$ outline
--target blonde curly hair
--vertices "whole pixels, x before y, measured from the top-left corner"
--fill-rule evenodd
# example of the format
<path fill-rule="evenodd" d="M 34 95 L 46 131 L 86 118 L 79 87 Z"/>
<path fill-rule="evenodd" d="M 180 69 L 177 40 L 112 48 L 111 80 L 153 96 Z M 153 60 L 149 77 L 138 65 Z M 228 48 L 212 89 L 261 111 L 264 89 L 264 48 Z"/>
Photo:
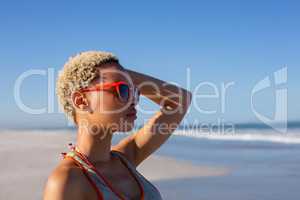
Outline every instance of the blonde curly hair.
<path fill-rule="evenodd" d="M 62 108 L 68 119 L 75 123 L 75 109 L 72 102 L 71 94 L 75 91 L 88 86 L 94 79 L 98 77 L 97 68 L 106 63 L 115 62 L 119 63 L 118 58 L 113 54 L 109 52 L 97 51 L 85 51 L 87 52 L 82 52 L 78 54 L 73 57 L 70 57 L 63 67 L 63 69 L 59 72 L 56 87 L 56 95 L 57 93 L 59 103 Z"/>

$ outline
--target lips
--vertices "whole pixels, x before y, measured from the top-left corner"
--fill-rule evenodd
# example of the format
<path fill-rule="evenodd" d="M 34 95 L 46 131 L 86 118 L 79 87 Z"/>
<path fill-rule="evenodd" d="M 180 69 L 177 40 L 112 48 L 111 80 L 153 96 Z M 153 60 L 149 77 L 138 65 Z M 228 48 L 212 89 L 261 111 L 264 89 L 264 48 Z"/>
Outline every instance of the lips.
<path fill-rule="evenodd" d="M 125 115 L 128 117 L 136 117 L 137 112 L 135 111 L 137 110 L 134 110 Z"/>

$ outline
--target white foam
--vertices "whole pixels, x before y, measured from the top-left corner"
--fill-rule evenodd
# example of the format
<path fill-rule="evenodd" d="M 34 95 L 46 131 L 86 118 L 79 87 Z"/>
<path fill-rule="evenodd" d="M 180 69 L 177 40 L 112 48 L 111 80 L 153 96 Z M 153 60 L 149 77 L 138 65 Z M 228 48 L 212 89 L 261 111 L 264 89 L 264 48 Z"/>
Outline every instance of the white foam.
<path fill-rule="evenodd" d="M 259 134 L 258 130 L 251 132 L 232 133 L 228 134 L 224 133 L 206 133 L 198 131 L 190 130 L 179 130 L 174 133 L 174 134 L 184 136 L 196 138 L 214 140 L 235 141 L 249 141 L 270 142 L 276 143 L 293 144 L 300 144 L 300 133 L 285 133 L 285 134 L 266 131 L 261 130 Z"/>

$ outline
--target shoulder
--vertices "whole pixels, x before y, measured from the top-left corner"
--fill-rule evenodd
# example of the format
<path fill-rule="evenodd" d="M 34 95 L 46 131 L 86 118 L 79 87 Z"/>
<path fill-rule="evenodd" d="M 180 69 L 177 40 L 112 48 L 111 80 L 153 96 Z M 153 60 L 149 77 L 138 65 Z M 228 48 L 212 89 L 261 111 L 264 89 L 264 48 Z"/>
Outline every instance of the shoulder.
<path fill-rule="evenodd" d="M 59 200 L 69 200 L 67 199 L 78 200 L 85 199 L 85 192 L 84 192 L 87 184 L 85 184 L 86 180 L 86 179 L 80 168 L 73 164 L 67 159 L 65 159 L 61 161 L 61 162 L 52 172 L 48 178 L 45 188 L 44 193 L 44 200 L 50 200 L 54 199 Z"/>

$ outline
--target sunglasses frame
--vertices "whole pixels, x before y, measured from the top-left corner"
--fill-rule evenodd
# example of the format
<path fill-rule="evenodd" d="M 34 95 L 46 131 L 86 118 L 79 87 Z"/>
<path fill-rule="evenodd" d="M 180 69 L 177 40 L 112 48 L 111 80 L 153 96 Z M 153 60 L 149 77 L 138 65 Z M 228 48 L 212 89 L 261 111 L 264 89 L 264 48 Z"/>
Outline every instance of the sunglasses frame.
<path fill-rule="evenodd" d="M 103 91 L 108 90 L 112 88 L 113 88 L 117 91 L 118 97 L 118 99 L 122 102 L 128 102 L 131 97 L 133 97 L 134 98 L 136 103 L 139 101 L 139 97 L 140 93 L 137 87 L 135 87 L 134 86 L 133 91 L 126 82 L 122 81 L 117 81 L 119 82 L 107 83 L 98 84 L 96 85 L 91 87 L 79 89 L 81 90 L 78 91 L 82 92 L 86 92 Z M 128 88 L 128 99 L 124 100 L 120 92 L 120 86 L 122 85 L 126 85 Z"/>

